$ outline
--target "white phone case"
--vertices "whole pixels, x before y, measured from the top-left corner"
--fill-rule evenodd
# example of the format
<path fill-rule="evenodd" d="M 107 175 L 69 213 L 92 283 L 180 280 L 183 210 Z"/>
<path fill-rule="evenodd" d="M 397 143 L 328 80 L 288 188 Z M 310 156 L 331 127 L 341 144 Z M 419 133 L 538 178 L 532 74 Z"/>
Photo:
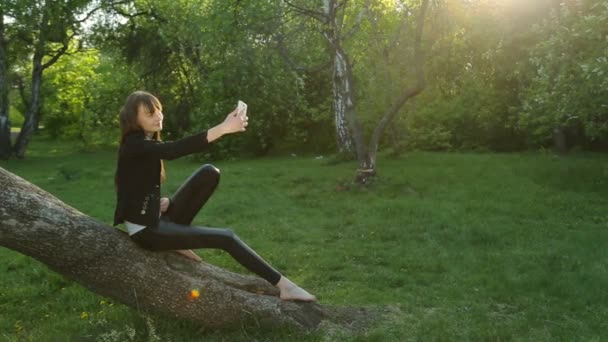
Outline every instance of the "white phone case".
<path fill-rule="evenodd" d="M 247 104 L 240 100 L 238 102 L 237 109 L 238 115 L 243 116 L 245 116 L 247 111 Z"/>

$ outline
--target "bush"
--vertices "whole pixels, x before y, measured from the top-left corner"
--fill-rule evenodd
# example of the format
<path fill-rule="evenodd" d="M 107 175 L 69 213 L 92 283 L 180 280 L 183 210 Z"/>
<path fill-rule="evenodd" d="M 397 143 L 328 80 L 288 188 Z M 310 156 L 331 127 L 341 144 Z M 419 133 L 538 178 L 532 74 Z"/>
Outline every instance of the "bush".
<path fill-rule="evenodd" d="M 560 13 L 552 13 L 549 19 L 534 28 L 536 33 L 544 38 L 531 52 L 530 64 L 534 66 L 535 77 L 522 95 L 523 105 L 519 120 L 521 127 L 529 132 L 529 138 L 532 143 L 546 145 L 550 143 L 555 129 L 559 128 L 567 132 L 576 132 L 581 126 L 583 137 L 579 138 L 582 145 L 590 145 L 601 141 L 608 142 L 608 82 L 608 45 L 605 38 L 608 34 L 608 0 L 595 3 L 588 1 L 581 1 L 561 6 Z"/>

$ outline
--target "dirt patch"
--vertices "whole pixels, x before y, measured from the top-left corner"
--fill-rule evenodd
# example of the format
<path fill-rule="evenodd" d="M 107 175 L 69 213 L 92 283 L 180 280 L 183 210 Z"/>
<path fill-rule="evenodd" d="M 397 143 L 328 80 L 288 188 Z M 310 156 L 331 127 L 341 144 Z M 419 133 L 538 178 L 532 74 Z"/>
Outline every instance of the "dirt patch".
<path fill-rule="evenodd" d="M 331 334 L 340 335 L 357 335 L 368 331 L 378 324 L 392 320 L 401 315 L 401 309 L 396 306 L 390 306 L 386 307 L 324 307 L 323 310 L 325 312 L 326 318 L 321 325 L 321 329 Z"/>

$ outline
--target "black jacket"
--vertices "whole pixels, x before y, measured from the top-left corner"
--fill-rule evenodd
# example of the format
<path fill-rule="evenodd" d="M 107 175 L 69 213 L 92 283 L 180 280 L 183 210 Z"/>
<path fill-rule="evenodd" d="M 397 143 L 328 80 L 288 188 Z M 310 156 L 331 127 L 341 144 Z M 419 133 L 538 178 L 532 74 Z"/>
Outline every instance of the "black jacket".
<path fill-rule="evenodd" d="M 147 226 L 152 226 L 158 224 L 160 209 L 160 160 L 171 160 L 186 155 L 206 150 L 210 144 L 207 140 L 207 131 L 174 141 L 159 141 L 146 139 L 143 129 L 127 133 L 123 142 L 119 148 L 116 175 L 118 179 L 116 193 L 116 206 L 113 226 L 127 221 Z"/>

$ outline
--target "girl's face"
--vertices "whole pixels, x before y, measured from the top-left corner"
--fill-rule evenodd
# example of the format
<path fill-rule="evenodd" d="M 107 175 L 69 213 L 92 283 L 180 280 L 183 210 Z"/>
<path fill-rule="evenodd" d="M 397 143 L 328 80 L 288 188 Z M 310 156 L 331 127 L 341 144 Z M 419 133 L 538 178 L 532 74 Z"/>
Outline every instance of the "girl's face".
<path fill-rule="evenodd" d="M 162 130 L 162 125 L 163 115 L 161 111 L 157 108 L 155 108 L 153 113 L 149 112 L 145 105 L 139 106 L 138 115 L 137 119 L 139 123 L 143 130 L 147 133 L 154 133 Z"/>

